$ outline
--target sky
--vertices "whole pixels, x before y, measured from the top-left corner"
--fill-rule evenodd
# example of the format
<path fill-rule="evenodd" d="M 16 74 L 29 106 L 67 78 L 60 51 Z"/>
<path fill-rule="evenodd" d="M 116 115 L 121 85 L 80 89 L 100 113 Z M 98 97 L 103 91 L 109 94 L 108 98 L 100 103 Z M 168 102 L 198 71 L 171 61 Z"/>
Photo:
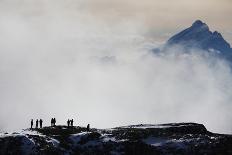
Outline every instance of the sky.
<path fill-rule="evenodd" d="M 232 44 L 232 21 L 230 15 L 232 11 L 231 0 L 207 0 L 203 1 L 195 0 L 147 0 L 141 1 L 121 0 L 8 0 L 0 0 L 0 7 L 0 130 L 5 131 L 22 129 L 28 127 L 31 119 L 44 118 L 45 125 L 49 125 L 50 118 L 57 117 L 57 124 L 64 124 L 69 119 L 73 118 L 76 125 L 86 125 L 90 123 L 92 127 L 107 128 L 124 125 L 147 123 L 192 122 L 203 123 L 211 131 L 223 133 L 232 133 L 232 116 L 230 112 L 232 107 L 230 103 L 232 97 L 231 90 L 232 86 L 231 71 L 227 62 L 213 57 L 204 55 L 205 51 L 192 49 L 192 53 L 185 55 L 183 49 L 176 48 L 166 52 L 162 57 L 151 54 L 151 49 L 158 47 L 174 34 L 190 26 L 195 20 L 200 19 L 209 25 L 210 29 L 220 31 L 228 42 Z"/>
<path fill-rule="evenodd" d="M 231 31 L 232 23 L 231 19 L 230 14 L 232 14 L 232 1 L 228 0 L 203 0 L 205 1 L 197 0 L 146 0 L 142 1 L 124 0 L 97 0 L 95 1 L 85 1 L 83 5 L 85 9 L 86 8 L 90 9 L 93 14 L 98 15 L 106 19 L 114 20 L 118 22 L 130 20 L 134 19 L 138 22 L 141 22 L 147 26 L 148 34 L 157 36 L 155 38 L 162 40 L 166 40 L 169 36 L 177 31 L 183 30 L 186 26 L 190 24 L 197 19 L 200 19 L 204 21 L 209 24 L 212 30 L 217 30 L 224 34 L 224 36 L 229 40 L 230 44 L 232 40 L 231 35 Z"/>

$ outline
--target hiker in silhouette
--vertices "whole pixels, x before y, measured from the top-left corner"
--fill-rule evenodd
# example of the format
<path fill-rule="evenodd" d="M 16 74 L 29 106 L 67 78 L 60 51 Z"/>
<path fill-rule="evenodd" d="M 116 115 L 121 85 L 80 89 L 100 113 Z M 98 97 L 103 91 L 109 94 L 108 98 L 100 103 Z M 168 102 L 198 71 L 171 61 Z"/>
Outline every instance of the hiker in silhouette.
<path fill-rule="evenodd" d="M 37 118 L 36 123 L 36 128 L 38 128 L 38 122 L 39 122 Z"/>
<path fill-rule="evenodd" d="M 40 124 L 40 128 L 42 128 L 42 126 L 43 120 L 41 118 L 39 122 Z"/>
<path fill-rule="evenodd" d="M 90 131 L 90 124 L 88 124 L 87 127 L 87 131 Z"/>
<path fill-rule="evenodd" d="M 33 119 L 31 119 L 31 130 L 33 127 Z"/>
<path fill-rule="evenodd" d="M 54 123 L 54 119 L 52 117 L 51 121 L 51 125 L 52 127 Z"/>
<path fill-rule="evenodd" d="M 56 119 L 54 118 L 53 120 L 55 121 L 53 122 L 55 127 L 56 125 Z"/>
<path fill-rule="evenodd" d="M 70 121 L 72 128 L 73 126 L 73 119 L 71 119 Z"/>
<path fill-rule="evenodd" d="M 68 128 L 70 125 L 70 120 L 68 119 L 67 124 Z"/>

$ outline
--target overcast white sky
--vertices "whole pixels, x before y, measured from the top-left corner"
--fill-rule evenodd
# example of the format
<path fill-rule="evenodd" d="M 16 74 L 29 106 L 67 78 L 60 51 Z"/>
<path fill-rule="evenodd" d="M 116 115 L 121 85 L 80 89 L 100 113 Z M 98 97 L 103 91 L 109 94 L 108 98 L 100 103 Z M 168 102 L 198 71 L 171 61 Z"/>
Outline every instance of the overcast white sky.
<path fill-rule="evenodd" d="M 230 16 L 232 12 L 230 0 L 171 0 L 143 0 L 142 2 L 130 0 L 0 0 L 0 129 L 5 130 L 21 129 L 27 127 L 31 118 L 43 118 L 48 126 L 51 117 L 56 117 L 59 124 L 64 124 L 68 118 L 74 118 L 75 123 L 82 125 L 89 123 L 93 126 L 101 128 L 140 123 L 160 123 L 190 121 L 203 123 L 211 130 L 216 132 L 231 133 L 232 125 L 231 105 L 229 103 L 232 97 L 232 90 L 231 72 L 226 62 L 210 57 L 202 57 L 200 53 L 205 51 L 196 51 L 191 55 L 184 55 L 180 49 L 174 49 L 163 57 L 157 57 L 149 53 L 149 49 L 153 48 L 167 40 L 170 36 L 191 25 L 196 19 L 200 19 L 207 23 L 211 29 L 220 31 L 231 44 L 232 40 L 232 21 Z M 176 57 L 173 53 L 178 53 Z"/>

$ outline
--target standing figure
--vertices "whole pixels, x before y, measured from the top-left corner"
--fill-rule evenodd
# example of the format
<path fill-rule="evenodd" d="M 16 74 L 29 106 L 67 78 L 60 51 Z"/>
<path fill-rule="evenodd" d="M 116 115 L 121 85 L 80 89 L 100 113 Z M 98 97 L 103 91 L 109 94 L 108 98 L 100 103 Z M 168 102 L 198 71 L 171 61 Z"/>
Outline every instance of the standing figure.
<path fill-rule="evenodd" d="M 73 119 L 71 119 L 70 122 L 71 122 L 71 126 L 73 126 Z"/>
<path fill-rule="evenodd" d="M 90 124 L 88 124 L 87 127 L 87 131 L 90 131 Z"/>
<path fill-rule="evenodd" d="M 54 119 L 54 126 L 56 126 L 56 119 L 54 117 L 53 121 Z"/>
<path fill-rule="evenodd" d="M 39 122 L 40 122 L 40 128 L 42 128 L 42 126 L 43 120 L 41 118 Z"/>
<path fill-rule="evenodd" d="M 31 119 L 31 130 L 33 127 L 33 119 Z"/>
<path fill-rule="evenodd" d="M 68 119 L 67 124 L 68 128 L 70 125 L 70 120 Z"/>
<path fill-rule="evenodd" d="M 51 122 L 51 126 L 53 126 L 53 123 L 54 121 L 52 117 Z"/>
<path fill-rule="evenodd" d="M 39 122 L 37 118 L 36 123 L 36 128 L 38 128 L 38 122 Z"/>

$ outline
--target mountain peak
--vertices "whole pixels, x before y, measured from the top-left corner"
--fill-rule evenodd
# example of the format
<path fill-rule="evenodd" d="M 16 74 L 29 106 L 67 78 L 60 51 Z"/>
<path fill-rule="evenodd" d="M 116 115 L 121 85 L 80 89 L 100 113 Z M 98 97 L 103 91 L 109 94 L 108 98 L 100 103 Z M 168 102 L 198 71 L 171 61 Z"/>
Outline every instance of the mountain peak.
<path fill-rule="evenodd" d="M 201 29 L 206 29 L 204 30 L 209 31 L 209 28 L 207 24 L 202 22 L 201 20 L 197 20 L 193 23 L 191 28 L 192 28 L 196 29 L 194 28 Z"/>
<path fill-rule="evenodd" d="M 212 49 L 219 52 L 222 57 L 231 57 L 228 59 L 232 59 L 232 50 L 229 43 L 225 40 L 224 39 L 222 35 L 218 32 L 217 31 L 213 32 L 210 31 L 208 25 L 204 23 L 200 20 L 196 20 L 190 27 L 186 29 L 175 35 L 168 40 L 166 44 L 166 47 L 174 45 L 180 45 L 184 47 L 187 49 L 195 48 L 202 49 L 208 51 Z"/>
<path fill-rule="evenodd" d="M 221 34 L 222 33 L 220 33 L 216 31 L 214 31 L 213 34 L 213 36 L 221 38 L 223 38 Z"/>
<path fill-rule="evenodd" d="M 204 24 L 201 20 L 197 20 L 191 25 L 194 26 L 201 26 L 205 24 L 205 22 Z"/>

